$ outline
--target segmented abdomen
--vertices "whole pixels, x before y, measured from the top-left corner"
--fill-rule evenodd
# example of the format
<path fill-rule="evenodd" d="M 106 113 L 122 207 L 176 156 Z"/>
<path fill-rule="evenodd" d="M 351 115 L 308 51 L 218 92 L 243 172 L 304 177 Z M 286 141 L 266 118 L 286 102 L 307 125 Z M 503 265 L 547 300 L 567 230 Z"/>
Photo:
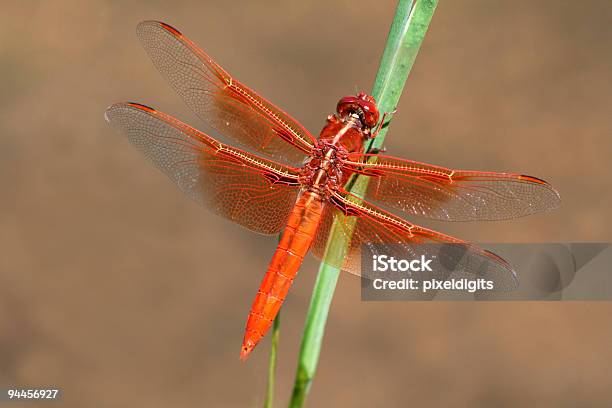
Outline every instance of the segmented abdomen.
<path fill-rule="evenodd" d="M 320 196 L 316 193 L 309 191 L 304 191 L 299 197 L 289 218 L 285 229 L 255 298 L 247 322 L 240 358 L 245 359 L 269 329 L 281 306 L 303 260 L 313 240 L 321 219 L 324 204 Z"/>

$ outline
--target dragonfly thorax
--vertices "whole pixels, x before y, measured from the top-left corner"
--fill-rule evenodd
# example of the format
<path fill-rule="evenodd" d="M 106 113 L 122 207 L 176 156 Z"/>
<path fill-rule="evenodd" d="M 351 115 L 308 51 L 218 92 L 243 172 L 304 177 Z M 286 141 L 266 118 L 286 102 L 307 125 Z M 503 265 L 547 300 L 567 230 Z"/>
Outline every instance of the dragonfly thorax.
<path fill-rule="evenodd" d="M 319 138 L 319 145 L 324 142 L 339 148 L 343 148 L 347 153 L 363 153 L 364 149 L 364 142 L 369 138 L 369 129 L 365 128 L 359 118 L 356 114 L 350 114 L 344 117 L 336 115 L 330 115 L 327 119 L 327 123 L 321 131 Z"/>
<path fill-rule="evenodd" d="M 305 164 L 300 174 L 300 181 L 305 188 L 323 195 L 327 195 L 329 191 L 337 189 L 342 179 L 342 162 L 347 159 L 348 153 L 342 145 L 335 145 L 325 140 L 320 140 L 312 154 Z"/>

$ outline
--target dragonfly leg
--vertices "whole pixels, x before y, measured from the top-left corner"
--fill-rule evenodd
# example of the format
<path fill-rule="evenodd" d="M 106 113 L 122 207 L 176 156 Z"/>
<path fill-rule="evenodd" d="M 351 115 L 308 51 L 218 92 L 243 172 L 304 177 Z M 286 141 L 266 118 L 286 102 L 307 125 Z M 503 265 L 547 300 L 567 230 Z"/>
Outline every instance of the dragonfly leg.
<path fill-rule="evenodd" d="M 397 112 L 397 108 L 396 108 L 391 112 L 385 112 L 382 117 L 376 129 L 373 133 L 371 137 L 375 138 L 381 130 L 389 125 L 390 121 L 390 120 L 386 122 L 385 121 L 389 115 L 390 116 L 396 113 Z"/>
<path fill-rule="evenodd" d="M 380 148 L 370 148 L 372 149 L 368 150 L 368 154 L 378 154 L 383 153 L 387 151 L 387 148 L 384 146 Z"/>

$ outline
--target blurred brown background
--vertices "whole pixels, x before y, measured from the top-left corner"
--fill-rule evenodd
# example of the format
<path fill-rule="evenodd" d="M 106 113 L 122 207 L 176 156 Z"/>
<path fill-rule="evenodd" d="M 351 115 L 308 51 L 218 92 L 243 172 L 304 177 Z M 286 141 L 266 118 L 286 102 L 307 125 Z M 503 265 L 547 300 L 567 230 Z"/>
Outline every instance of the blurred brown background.
<path fill-rule="evenodd" d="M 277 240 L 255 235 L 207 213 L 186 198 L 103 121 L 103 110 L 113 102 L 131 100 L 151 105 L 200 127 L 199 123 L 154 69 L 135 37 L 135 25 L 143 19 L 161 19 L 179 28 L 221 63 L 228 71 L 291 113 L 317 134 L 339 97 L 371 87 L 395 6 L 394 2 L 309 1 L 293 2 L 159 1 L 3 1 L 0 18 L 0 385 L 57 385 L 65 391 L 64 407 L 229 407 L 262 406 L 270 338 L 265 339 L 246 364 L 237 359 L 247 313 Z M 560 210 L 515 221 L 495 223 L 427 224 L 469 240 L 491 242 L 612 241 L 612 191 L 610 187 L 612 7 L 608 1 L 533 1 L 441 1 L 408 84 L 386 143 L 391 154 L 453 167 L 523 172 L 547 179 L 561 191 L 563 203 Z M 318 372 L 309 400 L 310 407 L 495 406 L 611 406 L 610 375 L 612 332 L 610 303 L 361 303 L 358 278 L 342 275 L 335 295 Z M 283 309 L 276 403 L 285 406 L 291 390 L 301 331 L 318 263 L 308 258 Z"/>

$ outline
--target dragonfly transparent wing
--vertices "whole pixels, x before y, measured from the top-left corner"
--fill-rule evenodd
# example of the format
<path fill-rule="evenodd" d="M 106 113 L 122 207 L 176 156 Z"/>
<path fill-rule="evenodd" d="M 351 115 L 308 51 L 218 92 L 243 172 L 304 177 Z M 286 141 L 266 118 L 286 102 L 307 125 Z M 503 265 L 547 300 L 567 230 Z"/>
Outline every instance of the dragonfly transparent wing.
<path fill-rule="evenodd" d="M 370 176 L 368 187 L 365 198 L 382 206 L 400 210 L 406 213 L 434 219 L 449 221 L 496 220 L 516 218 L 556 208 L 560 203 L 559 194 L 546 182 L 537 178 L 518 174 L 455 170 L 384 155 L 363 155 L 345 163 L 346 169 Z M 377 159 L 373 162 L 367 162 L 372 157 Z"/>
<path fill-rule="evenodd" d="M 316 140 L 304 127 L 286 113 L 231 76 L 195 44 L 174 28 L 164 23 L 153 21 L 144 21 L 137 26 L 137 35 L 154 64 L 188 106 L 203 120 L 223 135 L 234 140 L 244 147 L 258 152 L 270 158 L 294 164 L 301 163 L 306 155 L 311 152 Z"/>
<path fill-rule="evenodd" d="M 433 272 L 414 277 L 420 278 L 431 277 L 443 280 L 451 276 L 456 277 L 485 278 L 494 282 L 495 290 L 508 290 L 516 288 L 517 284 L 516 274 L 507 262 L 493 253 L 461 240 L 412 224 L 345 191 L 340 190 L 332 195 L 323 214 L 323 218 L 311 249 L 313 255 L 329 264 L 351 273 L 369 278 L 373 277 L 362 263 L 362 251 L 365 245 L 372 254 L 393 256 L 397 259 L 417 259 L 422 255 L 429 257 L 435 255 L 437 266 Z M 340 239 L 329 242 L 331 234 Z"/>
<path fill-rule="evenodd" d="M 137 147 L 187 195 L 216 213 L 254 231 L 265 234 L 276 234 L 283 228 L 296 200 L 299 189 L 297 178 L 297 169 L 286 166 L 245 151 L 228 146 L 168 115 L 143 105 L 132 103 L 122 103 L 111 106 L 106 112 L 107 120 L 126 135 L 131 143 Z"/>

